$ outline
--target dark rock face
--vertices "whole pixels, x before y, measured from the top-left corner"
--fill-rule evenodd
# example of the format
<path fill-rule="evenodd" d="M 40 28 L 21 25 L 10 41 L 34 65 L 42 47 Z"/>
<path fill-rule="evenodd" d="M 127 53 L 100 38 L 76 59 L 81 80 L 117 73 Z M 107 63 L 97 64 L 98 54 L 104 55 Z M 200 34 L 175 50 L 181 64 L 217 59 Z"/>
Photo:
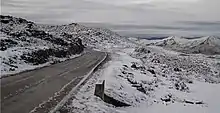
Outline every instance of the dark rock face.
<path fill-rule="evenodd" d="M 63 49 L 62 48 L 60 49 L 48 49 L 35 51 L 31 53 L 25 54 L 22 55 L 21 58 L 29 63 L 33 63 L 33 65 L 37 65 L 42 64 L 48 62 L 48 58 L 51 56 L 54 56 L 60 58 L 64 58 L 69 57 L 74 54 L 79 54 L 84 51 L 83 47 L 84 47 L 82 44 L 78 45 L 77 44 L 73 45 L 73 44 L 68 47 Z M 79 38 L 78 40 L 80 40 Z"/>
<path fill-rule="evenodd" d="M 33 65 L 37 65 L 45 63 L 48 61 L 49 55 L 51 55 L 51 51 L 49 50 L 39 50 L 32 53 L 26 54 L 24 54 L 20 57 L 28 63 L 33 63 Z"/>

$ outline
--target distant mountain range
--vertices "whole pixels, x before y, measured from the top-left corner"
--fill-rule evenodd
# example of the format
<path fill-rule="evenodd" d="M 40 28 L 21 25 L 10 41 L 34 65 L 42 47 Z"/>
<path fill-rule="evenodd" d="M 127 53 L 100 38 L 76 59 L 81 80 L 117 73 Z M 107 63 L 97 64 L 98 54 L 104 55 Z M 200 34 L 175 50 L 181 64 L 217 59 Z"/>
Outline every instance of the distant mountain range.
<path fill-rule="evenodd" d="M 163 47 L 178 51 L 186 53 L 189 53 L 198 54 L 198 53 L 210 55 L 220 54 L 220 37 L 216 36 L 210 36 L 197 38 L 191 39 L 183 37 L 180 37 L 173 36 L 166 38 L 159 41 L 154 42 L 148 45 L 154 45 Z"/>

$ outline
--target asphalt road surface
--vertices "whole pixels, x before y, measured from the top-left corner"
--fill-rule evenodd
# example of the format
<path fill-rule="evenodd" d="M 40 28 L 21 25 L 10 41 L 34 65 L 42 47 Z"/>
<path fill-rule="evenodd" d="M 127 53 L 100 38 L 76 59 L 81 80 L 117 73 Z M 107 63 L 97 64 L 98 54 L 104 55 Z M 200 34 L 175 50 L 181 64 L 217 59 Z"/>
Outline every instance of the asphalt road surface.
<path fill-rule="evenodd" d="M 1 79 L 1 113 L 28 113 L 40 104 L 46 101 L 48 101 L 49 98 L 59 94 L 58 92 L 62 89 L 63 91 L 57 99 L 53 99 L 57 101 L 54 101 L 44 106 L 52 107 L 58 103 L 72 88 L 78 84 L 89 71 L 105 57 L 105 53 L 100 52 L 96 51 L 87 51 L 89 52 L 85 52 L 82 56 L 63 62 L 56 64 L 43 68 L 27 72 L 22 73 L 18 75 L 4 78 Z M 72 82 L 70 87 L 63 90 L 63 87 L 69 83 Z"/>

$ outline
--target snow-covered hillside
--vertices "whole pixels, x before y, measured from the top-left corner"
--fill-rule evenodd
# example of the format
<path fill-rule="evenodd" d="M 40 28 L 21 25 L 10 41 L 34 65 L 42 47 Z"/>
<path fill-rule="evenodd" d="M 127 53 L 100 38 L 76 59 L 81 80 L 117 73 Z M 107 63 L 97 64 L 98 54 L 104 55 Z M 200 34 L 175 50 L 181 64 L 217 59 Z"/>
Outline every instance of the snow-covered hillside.
<path fill-rule="evenodd" d="M 134 50 L 133 48 L 126 48 L 114 51 L 111 56 L 112 59 L 106 64 L 103 69 L 98 70 L 90 80 L 74 96 L 62 109 L 62 110 L 70 112 L 91 113 L 155 113 L 196 113 L 217 113 L 220 111 L 219 106 L 220 84 L 220 60 L 208 58 L 204 55 L 188 55 L 177 52 L 167 50 L 160 47 L 152 46 L 148 46 L 146 47 L 140 47 Z M 99 80 L 106 80 L 105 94 L 117 100 L 130 105 L 130 106 L 119 107 L 106 103 L 94 95 L 95 82 Z"/>
<path fill-rule="evenodd" d="M 72 96 L 61 110 L 71 113 L 141 113 L 145 112 L 150 113 L 212 113 L 217 113 L 220 111 L 219 107 L 220 97 L 220 62 L 219 58 L 220 50 L 220 46 L 219 37 L 210 36 L 193 39 L 189 39 L 181 37 L 170 37 L 160 40 L 150 40 L 131 38 L 127 39 L 107 29 L 85 27 L 76 23 L 65 25 L 46 25 L 38 24 L 19 18 L 8 16 L 1 16 L 0 39 L 0 45 L 1 75 L 14 74 L 25 70 L 37 68 L 66 60 L 80 55 L 83 51 L 85 47 L 109 52 L 109 61 L 101 68 L 97 70 L 88 82 L 77 91 Z M 94 95 L 94 91 L 95 83 L 99 80 L 105 80 L 105 95 L 118 102 L 109 104 Z M 125 106 L 117 105 L 120 101 Z"/>
<path fill-rule="evenodd" d="M 119 35 L 118 34 L 107 29 L 99 28 L 92 28 L 86 27 L 76 23 L 72 23 L 72 24 L 56 26 L 40 25 L 40 28 L 45 31 L 53 35 L 59 36 L 63 37 L 62 36 L 68 37 L 68 35 L 70 35 L 74 37 L 82 39 L 82 43 L 89 47 L 102 50 L 107 50 L 116 47 L 120 47 L 131 46 L 131 42 L 127 39 L 126 38 Z"/>
<path fill-rule="evenodd" d="M 151 45 L 155 45 L 163 47 L 174 50 L 186 53 L 200 54 L 198 53 L 210 55 L 220 54 L 220 37 L 215 36 L 199 37 L 201 38 L 191 39 L 187 39 L 186 37 L 182 37 L 173 36 L 166 38 L 162 40 L 157 41 L 150 44 Z"/>
<path fill-rule="evenodd" d="M 103 50 L 109 49 L 115 47 L 127 46 L 128 40 L 122 37 L 115 33 L 105 29 L 91 28 L 85 27 L 81 25 L 74 23 L 67 25 L 56 25 L 58 26 L 51 25 L 47 25 L 37 24 L 33 22 L 20 18 L 9 16 L 5 16 L 1 15 L 1 23 L 0 32 L 1 36 L 0 41 L 1 46 L 0 50 L 1 66 L 1 76 L 11 74 L 13 74 L 27 70 L 48 65 L 54 63 L 62 61 L 78 56 L 83 52 L 84 46 L 98 49 Z"/>
<path fill-rule="evenodd" d="M 2 16 L 1 14 L 1 24 L 0 31 L 1 35 L 0 42 L 1 46 L 0 50 L 1 66 L 1 76 L 9 74 L 12 74 L 17 73 L 22 71 L 44 66 L 54 63 L 66 60 L 67 59 L 72 58 L 79 55 L 83 51 L 84 47 L 80 38 L 76 38 L 70 37 L 70 40 L 67 40 L 62 37 L 55 36 L 42 30 L 34 23 L 21 18 L 12 17 L 10 16 Z"/>

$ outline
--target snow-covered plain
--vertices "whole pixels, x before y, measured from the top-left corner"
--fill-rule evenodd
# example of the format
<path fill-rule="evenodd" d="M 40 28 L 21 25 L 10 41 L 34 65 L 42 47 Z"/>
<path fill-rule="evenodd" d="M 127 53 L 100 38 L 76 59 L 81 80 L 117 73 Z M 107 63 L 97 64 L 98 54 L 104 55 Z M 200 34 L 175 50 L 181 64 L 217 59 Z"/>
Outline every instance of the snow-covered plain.
<path fill-rule="evenodd" d="M 182 55 L 182 53 L 168 50 L 154 46 L 146 46 L 148 47 L 128 48 L 112 49 L 111 60 L 95 73 L 93 77 L 75 94 L 70 103 L 63 107 L 70 112 L 91 113 L 162 113 L 213 113 L 219 113 L 220 97 L 219 99 L 220 91 L 220 69 L 219 65 L 220 61 L 216 59 L 207 58 L 207 55 L 197 54 L 191 54 L 188 56 Z M 114 98 L 115 99 L 130 105 L 129 107 L 116 107 L 103 101 L 94 95 L 95 83 L 99 80 L 106 80 L 105 89 L 105 94 Z"/>

